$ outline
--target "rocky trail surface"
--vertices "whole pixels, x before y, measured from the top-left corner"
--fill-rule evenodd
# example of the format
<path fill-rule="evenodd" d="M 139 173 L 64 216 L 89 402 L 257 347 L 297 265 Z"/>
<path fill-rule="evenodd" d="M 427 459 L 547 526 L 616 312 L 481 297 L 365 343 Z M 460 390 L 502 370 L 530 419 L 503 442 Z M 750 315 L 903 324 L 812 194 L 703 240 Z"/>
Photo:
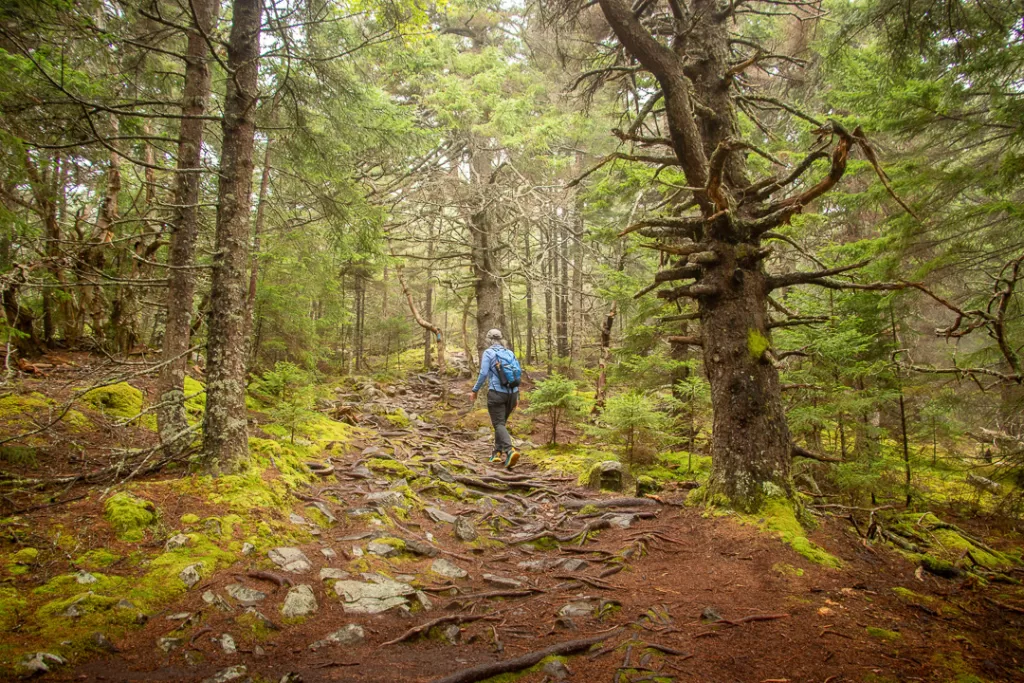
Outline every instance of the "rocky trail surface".
<path fill-rule="evenodd" d="M 813 564 L 757 525 L 683 506 L 684 491 L 635 499 L 631 491 L 601 492 L 578 486 L 576 478 L 538 468 L 528 454 L 513 472 L 486 462 L 489 446 L 486 430 L 472 432 L 421 418 L 441 395 L 438 380 L 424 375 L 419 384 L 369 397 L 370 402 L 403 409 L 409 424 L 401 429 L 343 398 L 325 409 L 361 422 L 360 437 L 334 449 L 325 461 L 311 464 L 317 480 L 292 492 L 294 503 L 285 514 L 306 542 L 262 548 L 245 543 L 240 559 L 210 575 L 188 566 L 178 576 L 190 589 L 165 610 L 138 616 L 144 625 L 112 640 L 98 633 L 94 653 L 73 665 L 57 666 L 44 655 L 37 656 L 48 680 L 167 681 L 459 681 L 495 680 L 612 682 L 679 681 L 781 682 L 1014 680 L 1019 672 L 1021 614 L 1005 602 L 984 600 L 972 587 L 923 575 L 895 554 L 869 547 L 834 523 L 815 533 L 814 540 L 844 561 L 842 570 Z M 190 536 L 178 533 L 167 538 L 165 548 L 189 545 Z"/>

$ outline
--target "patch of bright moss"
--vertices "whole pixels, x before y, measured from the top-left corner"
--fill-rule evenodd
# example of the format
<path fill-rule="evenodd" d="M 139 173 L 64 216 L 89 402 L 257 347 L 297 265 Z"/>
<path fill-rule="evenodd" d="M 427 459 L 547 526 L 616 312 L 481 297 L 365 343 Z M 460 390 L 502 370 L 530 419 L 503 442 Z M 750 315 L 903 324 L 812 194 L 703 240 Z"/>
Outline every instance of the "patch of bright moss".
<path fill-rule="evenodd" d="M 0 398 L 0 422 L 8 427 L 23 426 L 32 426 L 31 414 L 49 410 L 51 403 L 45 396 L 37 392 L 23 395 L 14 394 Z"/>
<path fill-rule="evenodd" d="M 180 517 L 182 523 L 186 525 L 192 525 L 197 523 L 200 519 L 197 514 L 190 513 L 186 513 Z"/>
<path fill-rule="evenodd" d="M 63 419 L 72 429 L 72 431 L 85 431 L 92 428 L 92 423 L 84 414 L 79 411 L 71 409 L 67 412 Z"/>
<path fill-rule="evenodd" d="M 900 640 L 901 636 L 898 632 L 892 631 L 877 627 L 868 626 L 865 630 L 870 636 L 881 640 L 890 641 Z"/>
<path fill-rule="evenodd" d="M 394 478 L 405 478 L 409 480 L 416 478 L 418 475 L 416 471 L 397 461 L 377 458 L 371 458 L 365 462 L 365 466 L 372 470 Z"/>
<path fill-rule="evenodd" d="M 969 551 L 971 555 L 979 564 L 988 569 L 1000 570 L 1010 568 L 1014 564 L 1011 559 L 1000 554 L 993 554 L 980 548 L 956 532 L 950 529 L 937 529 L 931 532 L 947 557 L 960 557 L 965 551 Z"/>
<path fill-rule="evenodd" d="M 155 505 L 150 501 L 138 498 L 126 492 L 119 492 L 108 499 L 104 505 L 104 516 L 113 527 L 119 538 L 128 541 L 140 541 L 143 537 L 145 528 L 155 523 L 157 518 Z"/>
<path fill-rule="evenodd" d="M 892 587 L 893 592 L 899 600 L 905 604 L 922 607 L 949 615 L 955 615 L 960 611 L 938 598 L 917 593 L 904 587 Z"/>
<path fill-rule="evenodd" d="M 185 399 L 184 406 L 188 417 L 198 422 L 204 413 L 206 404 L 206 395 L 204 385 L 187 375 L 184 377 L 184 384 L 183 388 L 185 397 L 191 397 Z"/>
<path fill-rule="evenodd" d="M 146 568 L 147 572 L 130 586 L 127 597 L 142 609 L 152 609 L 165 603 L 186 591 L 187 587 L 178 575 L 189 565 L 196 565 L 200 575 L 204 577 L 210 576 L 218 568 L 232 564 L 237 558 L 232 554 L 223 550 L 203 534 L 193 533 L 187 535 L 191 542 L 185 547 L 163 553 L 151 559 Z"/>
<path fill-rule="evenodd" d="M 304 462 L 314 459 L 313 454 L 307 447 L 296 444 L 278 442 L 273 440 L 250 437 L 249 442 L 250 450 L 253 460 L 253 464 L 258 467 L 275 467 L 280 474 L 281 479 L 285 481 L 290 488 L 297 488 L 305 485 L 312 481 L 313 476 Z M 268 426 L 264 426 L 265 432 Z"/>
<path fill-rule="evenodd" d="M 762 508 L 759 526 L 778 533 L 781 539 L 790 546 L 798 553 L 814 563 L 834 568 L 842 568 L 842 561 L 829 553 L 809 540 L 803 527 L 797 519 L 795 510 L 792 502 L 784 498 L 769 498 Z"/>
<path fill-rule="evenodd" d="M 770 347 L 770 342 L 762 333 L 752 328 L 748 330 L 747 347 L 751 357 L 755 361 L 760 361 L 766 352 Z"/>
<path fill-rule="evenodd" d="M 81 400 L 85 403 L 109 416 L 124 418 L 134 417 L 141 412 L 143 405 L 143 395 L 141 391 L 126 382 L 122 382 L 110 386 L 93 389 L 82 396 Z"/>
<path fill-rule="evenodd" d="M 108 567 L 120 559 L 120 556 L 116 555 L 105 549 L 95 549 L 82 554 L 74 561 L 74 565 L 83 569 L 90 570 L 95 570 Z"/>
<path fill-rule="evenodd" d="M 565 663 L 569 660 L 565 657 L 557 656 L 551 656 L 543 659 L 535 665 L 527 669 L 510 673 L 502 674 L 485 679 L 482 683 L 512 683 L 519 680 L 528 679 L 532 674 L 536 674 L 543 671 L 544 666 L 553 661 L 560 661 Z"/>
<path fill-rule="evenodd" d="M 25 547 L 16 552 L 12 557 L 11 560 L 14 564 L 23 565 L 31 565 L 36 563 L 39 555 L 39 550 L 32 547 Z"/>

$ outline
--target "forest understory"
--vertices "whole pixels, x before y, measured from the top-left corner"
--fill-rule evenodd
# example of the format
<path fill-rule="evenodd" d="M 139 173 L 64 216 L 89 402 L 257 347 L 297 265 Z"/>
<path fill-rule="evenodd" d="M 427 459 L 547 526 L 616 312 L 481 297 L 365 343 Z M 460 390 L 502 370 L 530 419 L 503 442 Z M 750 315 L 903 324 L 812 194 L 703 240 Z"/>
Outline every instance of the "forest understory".
<path fill-rule="evenodd" d="M 144 423 L 120 424 L 152 403 L 152 377 L 93 391 L 51 431 L 28 439 L 29 447 L 4 446 L 5 478 L 21 478 L 20 493 L 7 493 L 4 552 L 2 664 L 8 675 L 27 675 L 42 662 L 48 680 L 303 681 L 807 681 L 1012 681 L 1021 676 L 1024 599 L 1017 530 L 987 517 L 958 518 L 952 510 L 878 506 L 877 511 L 808 502 L 807 536 L 795 519 L 749 516 L 685 501 L 708 471 L 687 471 L 683 460 L 659 459 L 656 492 L 637 497 L 633 481 L 620 491 L 593 490 L 582 467 L 598 459 L 580 448 L 589 439 L 573 434 L 574 447 L 536 448 L 549 428 L 525 419 L 524 460 L 512 472 L 487 461 L 491 441 L 485 413 L 469 408 L 462 383 L 420 371 L 395 382 L 349 378 L 292 434 L 256 400 L 249 401 L 254 465 L 248 473 L 212 479 L 173 461 L 146 475 L 147 448 L 158 441 Z M 0 401 L 4 432 L 51 422 L 71 391 L 110 371 L 109 360 L 85 354 L 64 354 L 45 377 L 24 379 Z M 962 525 L 963 537 L 935 527 L 940 521 Z M 512 669 L 478 672 L 474 668 L 511 661 Z M 862 536 L 873 521 L 882 526 L 870 540 Z M 905 552 L 911 542 L 933 562 Z M 444 402 L 442 384 L 455 388 Z"/>

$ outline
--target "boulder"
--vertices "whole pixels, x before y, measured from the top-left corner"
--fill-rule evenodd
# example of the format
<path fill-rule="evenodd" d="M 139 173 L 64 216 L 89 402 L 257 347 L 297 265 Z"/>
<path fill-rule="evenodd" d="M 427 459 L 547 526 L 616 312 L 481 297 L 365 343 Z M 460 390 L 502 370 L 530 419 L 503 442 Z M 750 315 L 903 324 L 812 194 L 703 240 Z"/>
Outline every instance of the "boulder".
<path fill-rule="evenodd" d="M 470 542 L 475 541 L 478 537 L 478 533 L 472 521 L 464 517 L 460 516 L 455 520 L 455 534 L 458 539 L 465 542 Z"/>
<path fill-rule="evenodd" d="M 168 539 L 165 545 L 165 550 L 172 551 L 187 546 L 190 542 L 189 537 L 184 534 L 178 533 Z"/>
<path fill-rule="evenodd" d="M 588 488 L 595 490 L 606 490 L 620 492 L 633 490 L 634 483 L 626 467 L 618 461 L 609 460 L 596 463 L 588 473 L 587 482 Z"/>
<path fill-rule="evenodd" d="M 197 563 L 186 566 L 179 574 L 179 577 L 188 588 L 192 588 L 201 581 L 201 575 L 198 569 L 203 566 L 202 563 Z"/>
<path fill-rule="evenodd" d="M 442 558 L 438 558 L 433 561 L 431 565 L 431 571 L 442 576 L 455 579 L 460 579 L 468 577 L 468 572 L 447 560 Z"/>
<path fill-rule="evenodd" d="M 292 547 L 279 547 L 268 551 L 269 558 L 278 566 L 285 571 L 292 573 L 303 573 L 312 569 L 312 564 L 300 549 Z"/>
<path fill-rule="evenodd" d="M 308 647 L 315 651 L 323 647 L 335 645 L 355 645 L 365 641 L 365 636 L 364 629 L 359 624 L 348 624 L 342 628 L 315 642 Z"/>
<path fill-rule="evenodd" d="M 281 615 L 286 618 L 304 617 L 316 613 L 318 609 L 318 605 L 312 588 L 308 585 L 297 585 L 290 589 L 281 608 Z"/>
<path fill-rule="evenodd" d="M 250 588 L 240 584 L 230 584 L 225 589 L 228 594 L 242 605 L 248 607 L 256 604 L 267 598 L 267 594 L 255 589 Z"/>
<path fill-rule="evenodd" d="M 409 605 L 406 597 L 415 593 L 416 589 L 408 584 L 385 580 L 379 583 L 367 583 L 350 580 L 343 580 L 335 583 L 334 590 L 342 599 L 344 612 L 352 613 L 377 614 L 396 607 Z"/>

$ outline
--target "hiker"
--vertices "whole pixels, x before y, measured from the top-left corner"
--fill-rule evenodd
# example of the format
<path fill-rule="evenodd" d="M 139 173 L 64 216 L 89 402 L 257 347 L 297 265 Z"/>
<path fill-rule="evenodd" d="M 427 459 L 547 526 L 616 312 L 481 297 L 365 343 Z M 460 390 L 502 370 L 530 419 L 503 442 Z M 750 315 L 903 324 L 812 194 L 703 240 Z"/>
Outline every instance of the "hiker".
<path fill-rule="evenodd" d="M 518 403 L 521 368 L 513 352 L 504 346 L 502 332 L 497 329 L 490 329 L 484 338 L 491 345 L 482 352 L 479 375 L 471 392 L 471 399 L 475 403 L 478 392 L 486 380 L 488 389 L 487 406 L 495 436 L 495 443 L 489 462 L 503 461 L 506 468 L 511 469 L 518 461 L 520 454 L 512 444 L 505 424 Z"/>

